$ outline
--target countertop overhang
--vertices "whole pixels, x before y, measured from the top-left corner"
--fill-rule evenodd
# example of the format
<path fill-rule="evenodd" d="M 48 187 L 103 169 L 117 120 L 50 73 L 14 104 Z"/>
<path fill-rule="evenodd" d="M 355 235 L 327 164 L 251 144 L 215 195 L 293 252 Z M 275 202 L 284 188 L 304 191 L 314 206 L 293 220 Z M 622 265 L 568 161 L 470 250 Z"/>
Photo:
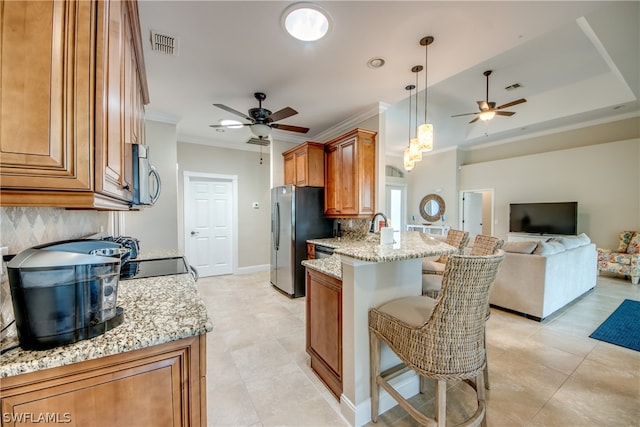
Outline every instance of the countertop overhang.
<path fill-rule="evenodd" d="M 0 378 L 8 377 L 71 364 L 113 355 L 169 342 L 206 333 L 214 329 L 194 280 L 190 274 L 177 275 L 120 281 L 118 287 L 118 305 L 124 308 L 124 323 L 97 337 L 43 351 L 34 351 L 17 348 L 0 356 Z"/>

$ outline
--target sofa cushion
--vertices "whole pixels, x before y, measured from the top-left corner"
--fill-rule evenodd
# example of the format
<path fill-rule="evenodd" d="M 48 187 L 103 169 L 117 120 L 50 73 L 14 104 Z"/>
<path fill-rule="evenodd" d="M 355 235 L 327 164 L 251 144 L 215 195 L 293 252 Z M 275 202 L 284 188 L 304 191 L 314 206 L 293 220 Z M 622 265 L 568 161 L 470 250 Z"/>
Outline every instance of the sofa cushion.
<path fill-rule="evenodd" d="M 640 254 L 640 233 L 635 232 L 631 238 L 628 245 L 626 252 L 629 254 Z"/>
<path fill-rule="evenodd" d="M 623 265 L 631 265 L 631 256 L 628 254 L 623 254 L 611 252 L 598 252 L 598 261 L 608 263 L 615 263 Z"/>
<path fill-rule="evenodd" d="M 502 249 L 506 252 L 528 254 L 532 254 L 536 248 L 539 242 L 533 241 L 520 241 L 518 242 L 505 242 Z"/>
<path fill-rule="evenodd" d="M 559 237 L 558 240 L 566 249 L 572 249 L 577 247 L 586 245 L 590 243 L 590 238 L 584 233 L 577 236 L 567 236 Z"/>
<path fill-rule="evenodd" d="M 551 240 L 547 242 L 538 242 L 537 246 L 533 253 L 537 255 L 552 255 L 557 253 L 564 252 L 566 249 L 564 245 L 558 241 Z"/>
<path fill-rule="evenodd" d="M 615 252 L 618 252 L 623 253 L 627 251 L 628 247 L 629 244 L 634 234 L 635 234 L 634 231 L 624 231 L 619 234 L 619 245 Z"/>

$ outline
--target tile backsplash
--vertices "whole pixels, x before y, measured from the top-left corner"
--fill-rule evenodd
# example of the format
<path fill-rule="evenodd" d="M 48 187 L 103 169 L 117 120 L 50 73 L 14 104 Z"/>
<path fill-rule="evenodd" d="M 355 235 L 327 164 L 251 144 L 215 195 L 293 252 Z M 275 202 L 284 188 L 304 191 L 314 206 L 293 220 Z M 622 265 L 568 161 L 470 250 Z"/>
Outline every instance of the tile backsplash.
<path fill-rule="evenodd" d="M 68 210 L 60 208 L 13 207 L 0 207 L 0 246 L 8 247 L 8 254 L 16 254 L 23 250 L 36 245 L 56 241 L 78 238 L 102 232 L 109 232 L 112 214 L 109 212 L 81 210 Z M 13 319 L 13 310 L 10 295 L 9 283 L 6 274 L 6 264 L 2 261 L 2 278 L 0 290 L 0 338 L 15 335 L 15 326 L 4 329 Z"/>

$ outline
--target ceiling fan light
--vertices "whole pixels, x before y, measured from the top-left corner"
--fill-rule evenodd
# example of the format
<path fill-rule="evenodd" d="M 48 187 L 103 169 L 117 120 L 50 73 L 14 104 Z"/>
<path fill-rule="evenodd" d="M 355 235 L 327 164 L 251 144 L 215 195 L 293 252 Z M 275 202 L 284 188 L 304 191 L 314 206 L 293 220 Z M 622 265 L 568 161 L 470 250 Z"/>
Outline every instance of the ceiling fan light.
<path fill-rule="evenodd" d="M 271 128 L 267 125 L 258 123 L 257 124 L 253 124 L 250 128 L 253 134 L 260 139 L 264 139 L 268 137 L 270 133 Z"/>
<path fill-rule="evenodd" d="M 433 124 L 423 123 L 418 128 L 418 149 L 422 152 L 428 152 L 433 150 L 433 140 L 434 136 L 433 129 Z"/>
<path fill-rule="evenodd" d="M 282 17 L 282 25 L 291 36 L 299 40 L 307 42 L 316 41 L 324 37 L 329 31 L 331 24 L 328 13 L 318 6 L 312 3 L 296 3 L 287 8 Z"/>
<path fill-rule="evenodd" d="M 479 114 L 479 118 L 484 121 L 488 121 L 495 117 L 496 113 L 494 110 L 487 110 L 489 111 L 484 111 Z"/>

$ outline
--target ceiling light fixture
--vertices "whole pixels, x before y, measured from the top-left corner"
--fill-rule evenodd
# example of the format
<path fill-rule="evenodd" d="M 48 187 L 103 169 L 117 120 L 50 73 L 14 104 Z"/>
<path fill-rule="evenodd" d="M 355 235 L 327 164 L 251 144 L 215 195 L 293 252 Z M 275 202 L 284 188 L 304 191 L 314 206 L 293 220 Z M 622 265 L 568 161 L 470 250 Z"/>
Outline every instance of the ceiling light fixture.
<path fill-rule="evenodd" d="M 418 145 L 421 152 L 427 152 L 433 150 L 433 141 L 434 137 L 433 130 L 433 125 L 428 123 L 427 118 L 428 92 L 428 72 L 427 68 L 428 64 L 428 46 L 433 43 L 435 37 L 427 36 L 420 39 L 420 45 L 425 46 L 425 78 L 424 101 L 424 123 L 419 126 L 417 130 Z"/>
<path fill-rule="evenodd" d="M 415 73 L 416 77 L 416 82 L 415 89 L 416 87 L 415 100 L 415 126 L 409 129 L 415 129 L 415 137 L 410 139 L 410 153 L 411 159 L 415 162 L 422 160 L 422 152 L 418 140 L 418 132 L 417 128 L 418 118 L 418 93 L 419 89 L 418 80 L 418 73 L 424 69 L 421 65 L 417 65 L 412 67 L 411 71 Z"/>
<path fill-rule="evenodd" d="M 267 125 L 259 123 L 257 123 L 252 125 L 251 124 L 250 128 L 252 132 L 255 136 L 261 140 L 266 138 L 270 135 L 271 127 Z"/>
<path fill-rule="evenodd" d="M 415 167 L 415 162 L 411 159 L 410 146 L 410 142 L 408 147 L 404 149 L 403 156 L 403 164 L 406 171 L 410 171 Z M 411 139 L 412 130 L 411 127 L 411 101 L 412 99 L 411 92 L 415 87 L 415 85 L 407 85 L 404 89 L 410 91 L 409 100 L 409 142 Z"/>
<path fill-rule="evenodd" d="M 483 111 L 479 114 L 479 118 L 484 121 L 488 121 L 495 117 L 496 113 L 496 111 L 492 109 L 484 111 Z"/>
<path fill-rule="evenodd" d="M 284 29 L 293 37 L 299 40 L 307 42 L 316 41 L 321 39 L 330 31 L 332 24 L 329 14 L 321 7 L 313 3 L 303 2 L 299 3 L 295 3 L 286 8 L 281 18 L 281 23 Z"/>
<path fill-rule="evenodd" d="M 384 58 L 378 57 L 377 57 L 370 59 L 367 63 L 368 68 L 376 69 L 380 68 L 384 66 L 386 62 Z"/>

